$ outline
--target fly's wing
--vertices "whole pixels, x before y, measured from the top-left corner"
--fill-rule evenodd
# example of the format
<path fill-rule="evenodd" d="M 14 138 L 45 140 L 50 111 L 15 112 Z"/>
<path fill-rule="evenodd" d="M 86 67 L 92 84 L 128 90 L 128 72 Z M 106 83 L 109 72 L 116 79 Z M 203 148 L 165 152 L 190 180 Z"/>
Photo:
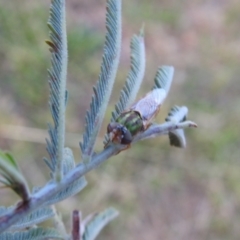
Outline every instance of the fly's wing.
<path fill-rule="evenodd" d="M 155 116 L 164 100 L 166 96 L 166 91 L 162 88 L 156 88 L 158 89 L 154 89 L 150 92 L 144 97 L 131 106 L 130 110 L 133 110 L 139 112 L 144 121 L 148 121 L 152 119 Z"/>

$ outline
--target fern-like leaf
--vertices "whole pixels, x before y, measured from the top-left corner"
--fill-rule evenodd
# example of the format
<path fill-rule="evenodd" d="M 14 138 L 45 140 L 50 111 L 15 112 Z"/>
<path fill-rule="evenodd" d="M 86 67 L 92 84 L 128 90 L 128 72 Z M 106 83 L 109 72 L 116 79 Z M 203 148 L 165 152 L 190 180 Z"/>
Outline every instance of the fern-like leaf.
<path fill-rule="evenodd" d="M 113 208 L 109 208 L 104 211 L 95 215 L 88 223 L 85 227 L 84 230 L 84 232 L 82 238 L 84 240 L 92 240 L 96 239 L 96 238 L 100 232 L 107 224 L 118 216 L 118 211 Z"/>
<path fill-rule="evenodd" d="M 112 121 L 116 120 L 120 113 L 122 112 L 132 104 L 136 98 L 138 92 L 142 82 L 144 76 L 145 68 L 145 48 L 144 41 L 143 30 L 142 28 L 139 35 L 134 35 L 131 41 L 131 46 L 130 44 L 131 52 L 131 64 L 127 79 L 124 86 L 122 91 L 121 92 L 120 98 L 118 102 L 115 107 L 115 111 L 112 114 Z"/>
<path fill-rule="evenodd" d="M 91 157 L 93 152 L 96 139 L 100 129 L 111 93 L 114 82 L 116 75 L 120 54 L 121 36 L 121 0 L 108 0 L 107 3 L 106 26 L 107 30 L 104 49 L 103 57 L 101 66 L 101 70 L 98 81 L 96 85 L 93 89 L 94 93 L 90 106 L 90 110 L 86 113 L 86 123 L 85 132 L 83 135 L 83 141 L 80 145 L 83 159 L 86 163 Z"/>
<path fill-rule="evenodd" d="M 145 50 L 144 39 L 143 28 L 142 28 L 139 35 L 134 35 L 132 38 L 130 46 L 131 50 L 131 61 L 130 70 L 128 74 L 127 79 L 121 92 L 120 98 L 118 102 L 115 106 L 115 110 L 112 113 L 112 117 L 111 122 L 115 121 L 120 114 L 122 112 L 130 106 L 134 101 L 136 97 L 142 82 L 144 76 L 145 68 Z M 106 133 L 104 141 L 104 146 L 109 140 L 108 135 Z"/>
<path fill-rule="evenodd" d="M 175 106 L 174 106 L 169 113 L 167 119 L 166 117 L 166 122 L 170 122 L 177 123 L 183 122 L 187 120 L 188 108 L 184 106 L 183 107 Z M 176 129 L 172 131 L 169 131 L 168 134 L 171 147 L 172 146 L 183 148 L 187 147 L 186 146 L 186 141 L 184 133 L 184 129 Z"/>
<path fill-rule="evenodd" d="M 87 184 L 86 178 L 82 177 L 80 179 L 76 180 L 67 187 L 52 197 L 47 201 L 47 205 L 51 205 L 55 203 L 57 203 L 65 199 L 71 197 L 69 196 L 73 196 L 81 191 Z"/>
<path fill-rule="evenodd" d="M 54 214 L 51 208 L 48 207 L 44 207 L 32 212 L 32 213 L 24 217 L 19 221 L 15 224 L 10 227 L 10 230 L 18 230 L 26 228 L 34 225 L 37 224 L 41 223 L 54 216 Z"/>
<path fill-rule="evenodd" d="M 53 217 L 54 215 L 54 213 L 52 209 L 48 207 L 43 207 L 32 212 L 28 215 L 23 217 L 22 219 L 15 224 L 10 227 L 9 229 L 13 231 L 23 229 L 34 225 L 45 221 L 46 220 Z M 14 210 L 14 207 L 12 206 L 10 207 L 0 207 L 0 217 Z"/>
<path fill-rule="evenodd" d="M 160 66 L 157 72 L 154 80 L 155 84 L 153 88 L 163 88 L 166 92 L 166 96 L 168 95 L 172 82 L 173 77 L 174 73 L 174 68 L 171 66 Z"/>
<path fill-rule="evenodd" d="M 7 232 L 0 234 L 0 240 L 36 240 L 55 239 L 64 239 L 55 229 L 43 228 L 33 228 L 31 229 L 26 231 L 16 232 Z"/>
<path fill-rule="evenodd" d="M 86 178 L 82 177 L 81 178 L 76 180 L 50 199 L 48 200 L 47 204 L 50 205 L 61 201 L 67 198 L 76 194 L 82 190 L 87 184 Z M 71 149 L 69 148 L 64 148 L 63 167 L 63 174 L 64 176 L 75 167 L 75 163 L 73 154 Z"/>
<path fill-rule="evenodd" d="M 65 129 L 65 112 L 67 95 L 66 88 L 67 64 L 68 59 L 67 46 L 66 26 L 65 13 L 65 0 L 52 0 L 50 10 L 50 14 L 48 24 L 50 31 L 50 40 L 45 42 L 50 46 L 51 58 L 51 68 L 49 72 L 50 100 L 49 103 L 52 116 L 54 124 L 54 126 L 49 125 L 49 131 L 50 140 L 47 140 L 47 150 L 50 157 L 50 161 L 48 161 L 48 165 L 52 171 L 56 174 L 56 178 L 61 178 L 62 174 L 63 151 L 64 147 Z"/>

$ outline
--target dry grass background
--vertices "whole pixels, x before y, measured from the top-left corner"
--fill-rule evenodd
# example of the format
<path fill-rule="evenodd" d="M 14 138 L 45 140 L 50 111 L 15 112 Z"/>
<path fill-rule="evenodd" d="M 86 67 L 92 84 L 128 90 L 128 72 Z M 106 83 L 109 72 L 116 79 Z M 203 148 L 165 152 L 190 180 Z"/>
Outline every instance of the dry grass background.
<path fill-rule="evenodd" d="M 131 36 L 139 30 L 144 21 L 147 63 L 146 75 L 139 96 L 147 92 L 152 87 L 154 75 L 159 65 L 168 64 L 175 66 L 174 81 L 169 95 L 156 121 L 161 122 L 174 104 L 189 106 L 189 118 L 198 123 L 199 129 L 186 131 L 188 145 L 186 149 L 171 148 L 166 137 L 141 142 L 135 145 L 129 150 L 114 157 L 86 176 L 89 184 L 80 194 L 59 204 L 58 208 L 62 211 L 64 221 L 70 227 L 70 214 L 72 210 L 78 208 L 86 215 L 94 211 L 99 211 L 111 205 L 120 210 L 120 216 L 106 228 L 98 239 L 127 239 L 170 240 L 239 239 L 240 233 L 239 223 L 240 219 L 240 169 L 239 158 L 240 86 L 239 82 L 240 70 L 240 34 L 239 30 L 240 14 L 240 2 L 236 0 L 185 1 L 169 0 L 131 0 L 123 2 L 123 36 L 121 61 L 113 94 L 98 142 L 97 149 L 102 150 L 102 141 L 111 113 L 127 74 L 129 66 L 129 47 Z M 48 106 L 47 66 L 49 67 L 50 55 L 44 41 L 48 36 L 46 22 L 48 17 L 49 1 L 34 1 L 0 0 L 0 146 L 12 152 L 32 186 L 43 185 L 48 177 L 48 170 L 41 158 L 47 155 L 44 143 L 44 132 L 15 128 L 21 126 L 46 130 L 46 123 L 51 121 Z M 84 128 L 84 114 L 88 107 L 92 92 L 92 87 L 98 77 L 105 31 L 105 0 L 67 0 L 67 8 L 69 55 L 68 89 L 70 95 L 67 112 L 67 131 L 74 134 L 70 136 L 67 145 L 72 146 L 77 162 L 81 158 L 77 146 Z M 16 202 L 17 197 L 8 190 L 0 190 L 0 203 L 7 205 Z"/>

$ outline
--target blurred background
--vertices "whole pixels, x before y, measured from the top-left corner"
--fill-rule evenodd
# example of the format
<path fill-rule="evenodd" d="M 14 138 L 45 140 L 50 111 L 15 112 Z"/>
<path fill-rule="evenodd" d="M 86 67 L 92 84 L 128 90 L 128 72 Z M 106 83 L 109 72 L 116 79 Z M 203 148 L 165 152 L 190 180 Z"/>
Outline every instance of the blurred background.
<path fill-rule="evenodd" d="M 239 29 L 240 15 L 240 2 L 236 0 L 220 1 L 213 0 L 207 1 L 193 0 L 189 1 L 165 0 L 123 0 L 123 30 L 121 60 L 113 94 L 97 144 L 99 152 L 103 147 L 102 142 L 111 114 L 127 75 L 130 62 L 130 42 L 132 35 L 138 32 L 144 22 L 147 64 L 145 78 L 138 96 L 142 96 L 151 89 L 158 66 L 166 64 L 175 66 L 175 74 L 169 96 L 155 122 L 163 121 L 171 107 L 176 104 L 189 106 L 189 119 L 198 123 L 198 129 L 186 129 L 187 149 L 170 148 L 167 136 L 137 143 L 128 150 L 110 159 L 95 170 L 86 175 L 88 186 L 78 195 L 62 202 L 57 207 L 62 213 L 64 221 L 70 229 L 70 215 L 73 209 L 80 209 L 84 215 L 113 206 L 120 211 L 120 216 L 109 225 L 101 234 L 98 239 L 127 239 L 201 240 L 208 239 L 239 239 L 240 233 L 240 158 L 239 124 L 240 120 L 240 33 Z M 50 65 L 50 54 L 44 41 L 48 38 L 47 20 L 50 0 L 34 1 L 0 0 L 0 148 L 11 151 L 18 161 L 31 186 L 44 184 L 49 177 L 49 170 L 41 159 L 47 155 L 45 142 L 47 122 L 51 122 L 48 104 L 49 93 L 47 79 L 47 69 Z M 89 106 L 92 93 L 92 87 L 98 79 L 105 34 L 105 0 L 67 0 L 67 16 L 69 61 L 67 86 L 69 94 L 66 122 L 67 136 L 66 145 L 73 149 L 76 161 L 80 162 L 80 151 L 78 145 L 84 129 L 85 120 L 84 115 Z M 17 196 L 9 190 L 0 190 L 0 203 L 8 206 L 19 200 Z"/>

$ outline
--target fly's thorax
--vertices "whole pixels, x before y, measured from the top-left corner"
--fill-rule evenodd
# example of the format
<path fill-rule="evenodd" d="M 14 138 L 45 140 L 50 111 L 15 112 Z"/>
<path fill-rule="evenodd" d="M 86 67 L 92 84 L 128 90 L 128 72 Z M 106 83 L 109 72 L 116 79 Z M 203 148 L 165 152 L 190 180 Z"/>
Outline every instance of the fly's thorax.
<path fill-rule="evenodd" d="M 142 131 L 144 129 L 143 122 L 143 121 L 140 115 L 137 111 L 127 111 L 129 112 L 124 112 L 120 114 L 120 115 L 116 120 L 116 122 L 126 127 L 129 132 L 130 132 L 132 136 L 134 136 L 138 133 Z"/>

